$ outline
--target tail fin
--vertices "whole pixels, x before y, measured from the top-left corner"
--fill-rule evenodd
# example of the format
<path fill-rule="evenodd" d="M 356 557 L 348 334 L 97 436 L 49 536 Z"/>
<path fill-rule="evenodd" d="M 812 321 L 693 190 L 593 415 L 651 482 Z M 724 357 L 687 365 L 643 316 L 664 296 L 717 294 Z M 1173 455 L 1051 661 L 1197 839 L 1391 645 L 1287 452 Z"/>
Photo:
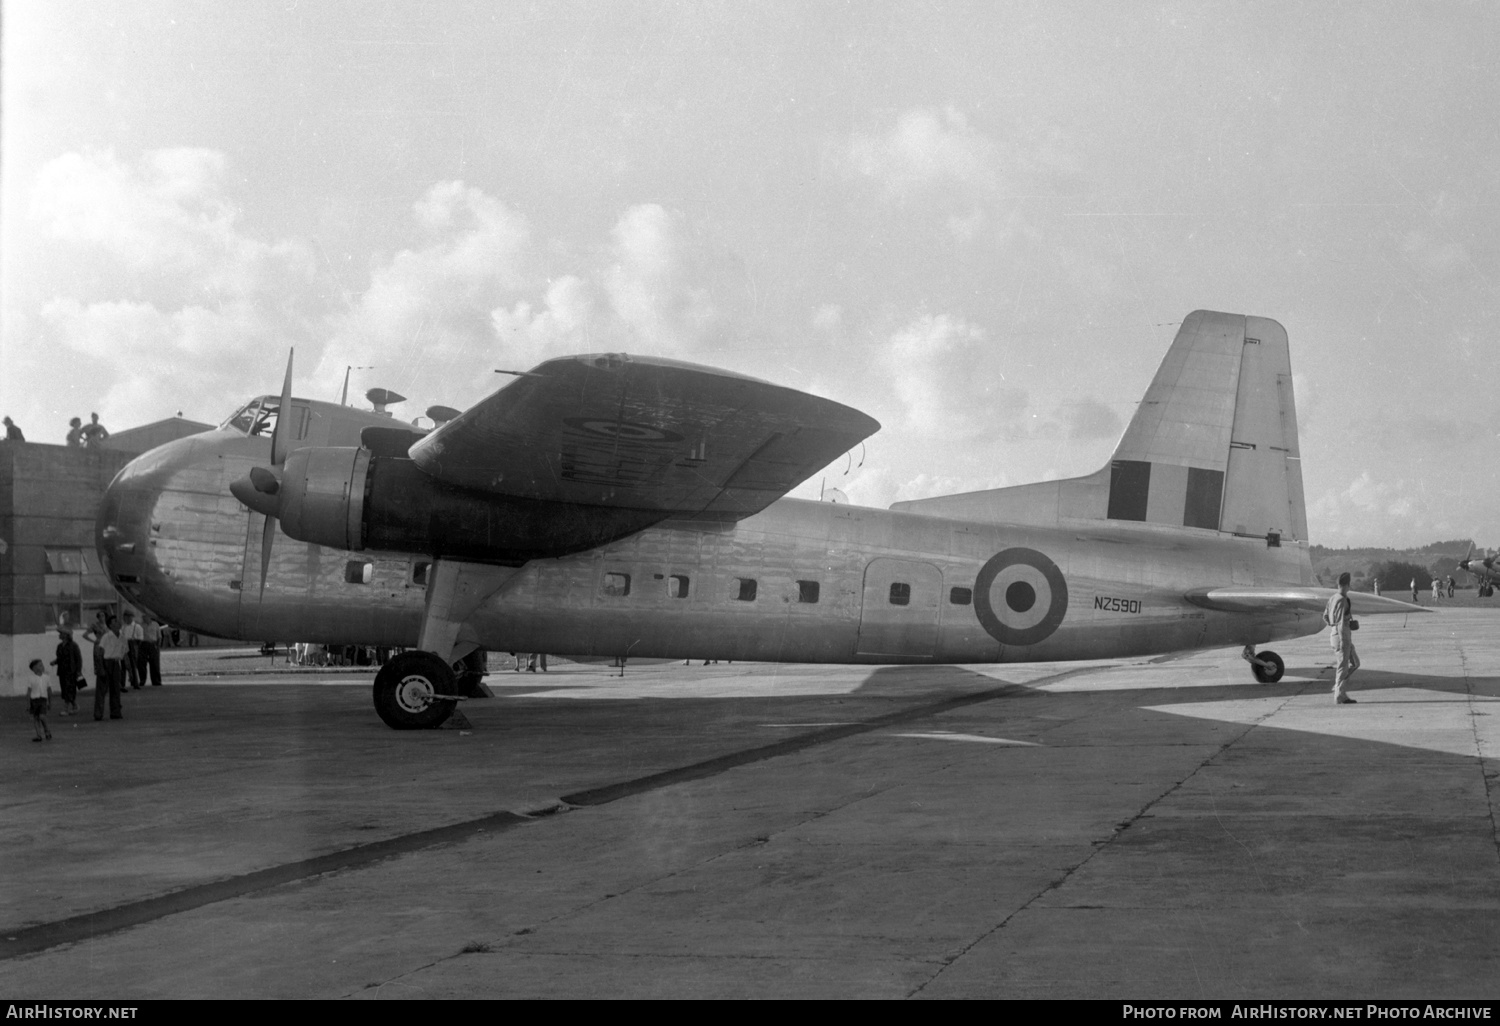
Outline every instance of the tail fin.
<path fill-rule="evenodd" d="M 1239 535 L 1305 540 L 1307 531 L 1287 337 L 1282 326 L 1269 319 L 1195 310 L 1185 320 L 1107 467 L 1086 477 L 895 504 L 894 509 L 933 515 L 1048 525 L 1067 520 L 1124 520 L 1221 531 Z"/>

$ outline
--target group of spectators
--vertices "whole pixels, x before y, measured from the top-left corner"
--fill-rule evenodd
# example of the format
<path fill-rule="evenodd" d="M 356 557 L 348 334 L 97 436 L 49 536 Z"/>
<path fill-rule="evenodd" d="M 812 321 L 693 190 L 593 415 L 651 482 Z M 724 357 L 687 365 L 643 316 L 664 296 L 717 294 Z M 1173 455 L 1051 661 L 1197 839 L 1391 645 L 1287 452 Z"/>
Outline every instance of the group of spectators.
<path fill-rule="evenodd" d="M 66 444 L 70 447 L 98 448 L 108 438 L 110 433 L 99 421 L 99 414 L 91 413 L 91 423 L 84 425 L 77 416 L 70 420 L 70 429 L 66 437 Z M 2 419 L 5 430 L 4 440 L 8 442 L 22 442 L 26 441 L 23 431 L 8 415 Z"/>
<path fill-rule="evenodd" d="M 166 628 L 153 618 L 145 615 L 138 624 L 133 610 L 125 610 L 122 618 L 101 610 L 82 636 L 93 644 L 94 696 L 94 720 L 103 720 L 107 704 L 111 720 L 123 719 L 122 692 L 162 685 L 160 651 Z M 81 650 L 73 635 L 73 627 L 65 623 L 58 627 L 58 644 L 51 665 L 56 667 L 56 690 L 61 693 L 65 716 L 78 715 L 77 692 L 90 686 L 84 674 Z M 30 662 L 31 678 L 28 682 L 28 702 L 36 731 L 35 742 L 52 739 L 45 717 L 50 708 L 52 679 L 41 659 Z"/>

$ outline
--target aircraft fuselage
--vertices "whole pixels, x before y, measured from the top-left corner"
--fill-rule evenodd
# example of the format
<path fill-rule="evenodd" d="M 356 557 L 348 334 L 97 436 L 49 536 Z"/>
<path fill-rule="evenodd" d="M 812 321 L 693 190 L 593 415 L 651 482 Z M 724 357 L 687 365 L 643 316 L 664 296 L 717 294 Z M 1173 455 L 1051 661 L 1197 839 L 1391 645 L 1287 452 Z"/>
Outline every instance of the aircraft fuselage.
<path fill-rule="evenodd" d="M 667 521 L 575 556 L 530 560 L 476 609 L 467 622 L 474 642 L 493 650 L 587 655 L 845 663 L 993 662 L 1103 658 L 1231 645 L 1250 645 L 1317 632 L 1322 622 L 1309 612 L 1243 614 L 1198 608 L 1183 597 L 1193 587 L 1311 582 L 1304 543 L 1271 548 L 1265 540 L 1142 523 L 1067 521 L 1048 527 L 1003 525 L 785 498 L 735 524 Z M 298 542 L 278 532 L 263 592 L 260 581 L 261 518 L 232 497 L 227 485 L 267 459 L 269 441 L 224 428 L 154 450 L 121 471 L 100 514 L 100 548 L 117 585 L 133 601 L 165 620 L 212 635 L 257 640 L 413 646 L 419 641 L 431 554 L 350 551 Z"/>

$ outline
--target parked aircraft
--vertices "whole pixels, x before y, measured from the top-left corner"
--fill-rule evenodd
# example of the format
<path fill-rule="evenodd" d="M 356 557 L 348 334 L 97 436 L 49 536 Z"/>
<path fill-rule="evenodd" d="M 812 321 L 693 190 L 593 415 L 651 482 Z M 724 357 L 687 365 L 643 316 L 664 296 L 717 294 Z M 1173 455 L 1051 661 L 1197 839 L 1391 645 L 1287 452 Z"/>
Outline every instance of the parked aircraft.
<path fill-rule="evenodd" d="M 1240 645 L 1258 681 L 1279 680 L 1284 661 L 1258 644 L 1318 632 L 1329 590 L 1317 587 L 1311 572 L 1287 338 L 1269 319 L 1202 311 L 1187 316 L 1108 465 L 1085 477 L 907 502 L 887 510 L 781 498 L 880 426 L 841 404 L 726 371 L 655 358 L 600 353 L 546 361 L 426 435 L 373 413 L 292 397 L 290 361 L 281 395 L 255 399 L 216 430 L 167 444 L 128 464 L 109 487 L 98 518 L 98 544 L 112 579 L 129 600 L 166 620 L 221 637 L 408 646 L 375 675 L 375 709 L 395 729 L 437 726 L 464 696 L 463 661 L 482 649 L 604 656 L 847 663 L 981 663 L 1091 659 Z M 1421 609 L 1392 599 L 1352 594 L 1356 615 Z"/>
<path fill-rule="evenodd" d="M 1465 559 L 1459 563 L 1457 568 L 1471 574 L 1478 581 L 1480 598 L 1493 596 L 1495 584 L 1500 583 L 1500 557 L 1490 555 L 1474 556 L 1472 542 L 1469 552 Z"/>

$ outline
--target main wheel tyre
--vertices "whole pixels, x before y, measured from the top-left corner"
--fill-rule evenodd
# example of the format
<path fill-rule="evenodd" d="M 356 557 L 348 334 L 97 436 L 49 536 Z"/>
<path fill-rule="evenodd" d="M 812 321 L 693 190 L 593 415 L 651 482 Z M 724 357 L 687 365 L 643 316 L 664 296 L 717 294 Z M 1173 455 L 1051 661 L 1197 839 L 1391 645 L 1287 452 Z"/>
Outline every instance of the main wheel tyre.
<path fill-rule="evenodd" d="M 423 651 L 408 651 L 395 656 L 376 675 L 373 694 L 375 708 L 381 719 L 390 727 L 398 730 L 429 729 L 438 727 L 453 713 L 456 703 L 438 696 L 456 694 L 454 675 L 450 667 L 435 654 Z"/>
<path fill-rule="evenodd" d="M 1274 683 L 1280 680 L 1284 673 L 1284 662 L 1279 655 L 1271 651 L 1262 651 L 1257 654 L 1257 659 L 1273 664 L 1272 668 L 1268 670 L 1258 662 L 1251 663 L 1253 673 L 1257 681 L 1261 683 Z"/>

